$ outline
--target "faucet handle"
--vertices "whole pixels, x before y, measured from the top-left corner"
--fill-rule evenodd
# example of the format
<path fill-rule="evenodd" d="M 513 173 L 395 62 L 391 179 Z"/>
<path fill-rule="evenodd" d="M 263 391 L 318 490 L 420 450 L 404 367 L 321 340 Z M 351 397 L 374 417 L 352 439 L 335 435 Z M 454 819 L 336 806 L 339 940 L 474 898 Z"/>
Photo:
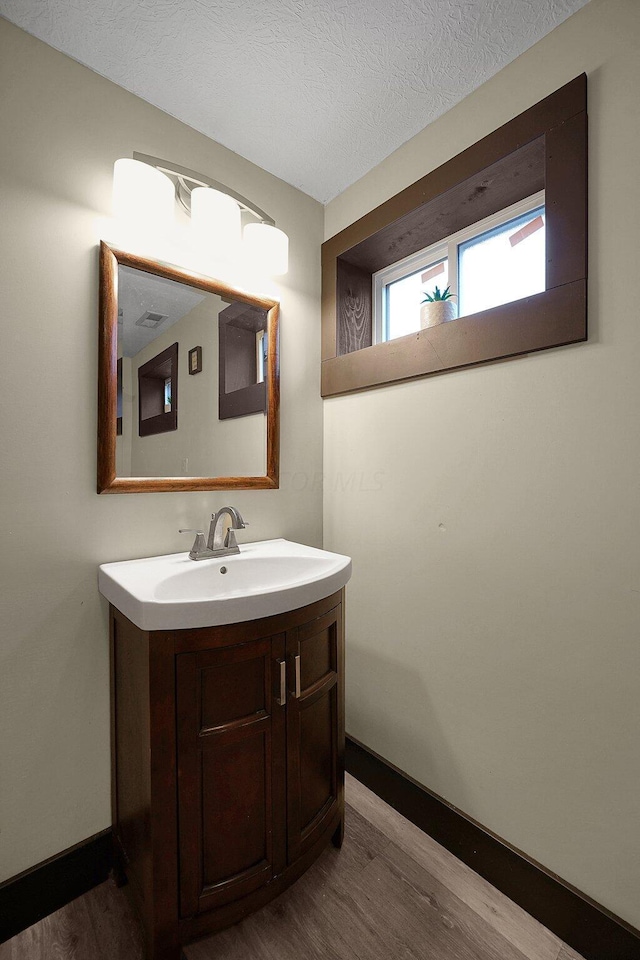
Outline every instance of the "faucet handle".
<path fill-rule="evenodd" d="M 204 536 L 204 531 L 188 528 L 181 528 L 177 531 L 180 533 L 195 533 L 195 539 L 188 557 L 192 559 L 198 559 L 201 554 L 206 550 L 207 546 Z"/>
<path fill-rule="evenodd" d="M 224 543 L 225 549 L 238 549 L 238 546 L 235 534 L 235 530 L 230 527 L 227 532 Z"/>

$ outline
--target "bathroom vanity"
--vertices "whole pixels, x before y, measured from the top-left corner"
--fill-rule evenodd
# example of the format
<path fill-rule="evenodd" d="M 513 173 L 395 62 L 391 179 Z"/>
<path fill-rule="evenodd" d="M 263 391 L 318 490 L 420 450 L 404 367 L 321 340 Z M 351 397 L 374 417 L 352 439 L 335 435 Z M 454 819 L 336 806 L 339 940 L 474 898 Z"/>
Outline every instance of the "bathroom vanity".
<path fill-rule="evenodd" d="M 149 960 L 179 960 L 181 945 L 229 925 L 273 899 L 305 871 L 329 842 L 341 845 L 344 813 L 344 649 L 343 640 L 344 586 L 350 575 L 350 559 L 282 541 L 243 545 L 241 556 L 193 563 L 186 554 L 102 566 L 100 588 L 110 602 L 112 701 L 112 806 L 118 866 L 144 923 Z M 245 597 L 246 610 L 253 615 L 258 601 L 282 608 L 305 596 L 330 593 L 309 603 L 251 619 L 238 620 L 238 608 L 224 608 L 223 598 L 244 591 L 242 573 L 266 551 L 284 556 L 298 548 L 298 587 L 257 591 Z M 210 626 L 146 628 L 156 618 L 181 617 L 188 621 L 236 619 Z M 125 582 L 132 596 L 138 591 L 137 624 L 117 607 Z M 144 563 L 153 571 L 146 606 L 140 581 Z M 203 582 L 212 593 L 224 582 L 225 592 L 205 606 Z M 323 574 L 310 579 L 309 568 L 324 563 Z M 274 556 L 269 568 L 284 577 Z M 305 567 L 301 553 L 309 554 L 311 567 Z M 176 590 L 189 598 L 176 601 Z"/>

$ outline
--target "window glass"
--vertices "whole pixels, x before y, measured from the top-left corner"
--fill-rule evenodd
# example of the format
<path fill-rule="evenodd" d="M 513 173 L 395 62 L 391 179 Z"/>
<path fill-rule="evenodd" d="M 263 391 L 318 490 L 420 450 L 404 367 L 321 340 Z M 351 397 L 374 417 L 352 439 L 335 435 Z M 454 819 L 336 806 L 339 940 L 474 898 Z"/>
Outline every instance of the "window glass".
<path fill-rule="evenodd" d="M 261 383 L 265 381 L 266 353 L 267 340 L 266 338 L 266 330 L 259 330 L 256 334 L 256 357 L 257 375 L 256 382 Z"/>
<path fill-rule="evenodd" d="M 433 295 L 436 285 L 441 292 L 448 286 L 448 259 L 434 263 L 385 286 L 385 326 L 383 338 L 388 340 L 407 335 L 420 329 L 420 307 L 426 293 Z"/>
<path fill-rule="evenodd" d="M 499 226 L 461 244 L 458 249 L 458 272 L 459 316 L 468 315 L 545 291 L 545 207 L 539 208 Z"/>

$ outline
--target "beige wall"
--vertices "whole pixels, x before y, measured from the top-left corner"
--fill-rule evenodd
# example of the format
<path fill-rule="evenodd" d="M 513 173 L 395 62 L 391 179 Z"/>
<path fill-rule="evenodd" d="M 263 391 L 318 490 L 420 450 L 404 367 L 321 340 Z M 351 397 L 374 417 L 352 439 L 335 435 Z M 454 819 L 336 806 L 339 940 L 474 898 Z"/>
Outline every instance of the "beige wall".
<path fill-rule="evenodd" d="M 590 128 L 590 342 L 325 402 L 325 546 L 354 556 L 354 575 L 348 591 L 347 730 L 426 785 L 632 923 L 640 926 L 640 639 L 640 316 L 640 180 L 639 176 L 640 4 L 636 0 L 595 0 L 335 200 L 326 208 L 327 237 L 580 73 L 588 72 Z"/>
<path fill-rule="evenodd" d="M 210 510 L 230 502 L 251 522 L 251 538 L 285 536 L 313 544 L 321 542 L 322 407 L 319 398 L 319 250 L 322 206 L 280 181 L 0 19 L 0 247 L 3 380 L 0 523 L 2 548 L 0 587 L 0 879 L 8 877 L 110 825 L 107 617 L 96 588 L 99 562 L 189 549 L 190 543 L 177 533 L 178 528 L 201 526 Z M 112 161 L 135 150 L 173 160 L 222 181 L 268 210 L 291 238 L 290 272 L 281 284 L 282 484 L 278 491 L 96 496 L 97 250 L 96 219 L 109 214 Z"/>
<path fill-rule="evenodd" d="M 118 343 L 118 357 L 122 360 L 121 378 L 122 392 L 120 409 L 121 413 L 121 434 L 116 436 L 116 476 L 132 477 L 131 465 L 133 446 L 135 439 L 133 430 L 134 424 L 133 364 L 131 358 L 123 356 L 120 343 Z"/>

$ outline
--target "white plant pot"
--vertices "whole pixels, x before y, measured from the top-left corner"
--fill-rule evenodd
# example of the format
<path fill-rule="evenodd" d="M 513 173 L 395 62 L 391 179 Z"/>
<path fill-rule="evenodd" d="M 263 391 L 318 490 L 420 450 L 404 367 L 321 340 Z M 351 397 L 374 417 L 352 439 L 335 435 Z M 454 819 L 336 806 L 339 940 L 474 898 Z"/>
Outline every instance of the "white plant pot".
<path fill-rule="evenodd" d="M 447 321 L 457 318 L 457 307 L 455 302 L 451 298 L 443 301 L 426 302 L 421 305 L 420 318 L 422 329 L 426 329 Z"/>

